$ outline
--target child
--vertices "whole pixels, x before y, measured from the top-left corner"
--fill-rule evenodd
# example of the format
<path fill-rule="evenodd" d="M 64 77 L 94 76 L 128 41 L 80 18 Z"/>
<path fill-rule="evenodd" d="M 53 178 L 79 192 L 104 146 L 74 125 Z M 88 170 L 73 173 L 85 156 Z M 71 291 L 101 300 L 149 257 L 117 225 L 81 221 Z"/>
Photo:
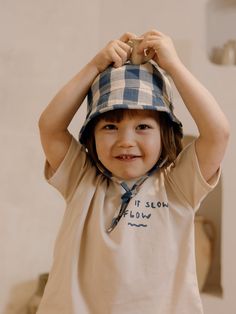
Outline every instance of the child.
<path fill-rule="evenodd" d="M 42 144 L 47 160 L 45 171 L 46 179 L 64 196 L 67 206 L 62 224 L 55 246 L 54 261 L 38 314 L 199 314 L 203 312 L 197 283 L 194 248 L 194 216 L 202 200 L 216 185 L 219 177 L 220 165 L 224 155 L 229 135 L 228 122 L 213 97 L 190 73 L 180 61 L 170 38 L 157 30 L 151 30 L 141 36 L 143 40 L 140 46 L 140 53 L 152 49 L 156 52 L 152 61 L 142 65 L 133 65 L 128 62 L 131 50 L 127 42 L 136 36 L 128 32 L 118 40 L 112 41 L 93 58 L 55 97 L 41 115 L 39 123 Z M 185 149 L 181 150 L 182 125 L 173 112 L 170 85 L 161 68 L 170 75 L 199 130 L 199 137 Z M 80 133 L 79 142 L 68 132 L 68 125 L 88 93 L 88 113 Z"/>

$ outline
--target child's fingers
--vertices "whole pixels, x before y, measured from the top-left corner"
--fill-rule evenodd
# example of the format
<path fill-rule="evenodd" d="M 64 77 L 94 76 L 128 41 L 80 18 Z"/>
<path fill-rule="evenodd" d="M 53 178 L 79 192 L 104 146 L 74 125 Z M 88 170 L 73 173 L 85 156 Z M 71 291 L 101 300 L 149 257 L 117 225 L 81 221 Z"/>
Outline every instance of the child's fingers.
<path fill-rule="evenodd" d="M 139 37 L 142 37 L 144 38 L 150 35 L 163 36 L 165 36 L 164 33 L 161 32 L 157 30 L 153 29 L 154 30 L 151 30 L 147 32 L 146 32 Z"/>
<path fill-rule="evenodd" d="M 139 46 L 139 52 L 141 53 L 143 50 L 148 48 L 149 47 L 154 48 L 152 49 L 157 49 L 158 45 L 161 44 L 162 40 L 166 40 L 164 39 L 168 37 L 167 36 L 161 32 L 157 30 L 154 29 L 147 32 L 146 32 L 140 36 L 141 38 L 142 36 L 143 40 Z"/>
<path fill-rule="evenodd" d="M 115 67 L 119 67 L 122 66 L 123 61 L 121 57 L 117 53 L 115 50 L 115 48 L 112 52 L 111 50 L 111 58 L 113 62 L 113 66 Z"/>
<path fill-rule="evenodd" d="M 132 38 L 136 37 L 136 35 L 131 33 L 124 33 L 126 34 L 122 35 L 120 39 L 113 40 L 108 43 L 100 52 L 94 59 L 94 61 L 100 73 L 101 71 L 105 70 L 112 62 L 115 67 L 119 67 L 123 65 L 129 58 L 131 53 L 131 47 L 125 42 L 127 42 Z"/>
<path fill-rule="evenodd" d="M 120 42 L 119 40 L 118 45 L 123 51 L 123 53 L 125 53 L 125 56 L 127 60 L 130 56 L 132 49 L 128 44 L 121 41 Z"/>
<path fill-rule="evenodd" d="M 131 52 L 131 47 L 127 44 L 119 40 L 115 40 L 112 46 L 114 50 L 115 50 L 118 55 L 119 59 L 123 60 L 121 65 L 120 62 L 116 63 L 120 66 L 124 64 L 130 56 Z"/>
<path fill-rule="evenodd" d="M 123 34 L 119 39 L 120 41 L 125 42 L 125 43 L 129 41 L 130 39 L 138 37 L 133 33 L 129 32 L 127 32 Z"/>
<path fill-rule="evenodd" d="M 126 50 L 128 49 L 123 49 L 120 45 L 116 45 L 113 47 L 112 56 L 114 64 L 115 67 L 119 67 L 123 65 L 127 60 L 129 56 L 130 52 Z"/>
<path fill-rule="evenodd" d="M 138 51 L 141 53 L 144 49 L 150 48 L 157 49 L 158 45 L 160 44 L 163 39 L 164 38 L 156 35 L 152 35 L 148 34 L 148 35 L 144 37 L 142 42 L 140 43 Z"/>
<path fill-rule="evenodd" d="M 129 45 L 126 43 L 119 40 L 117 41 L 117 45 L 118 45 L 124 50 L 127 52 L 130 50 L 130 45 Z"/>
<path fill-rule="evenodd" d="M 131 47 L 126 43 L 117 39 L 118 40 L 114 40 L 109 43 L 108 48 L 108 49 L 114 47 L 119 47 L 127 53 L 127 55 L 129 55 L 131 51 Z"/>
<path fill-rule="evenodd" d="M 138 53 L 144 53 L 142 52 L 146 49 L 150 49 L 157 50 L 158 48 L 158 39 L 152 39 L 148 40 L 143 40 L 140 44 L 138 48 Z"/>

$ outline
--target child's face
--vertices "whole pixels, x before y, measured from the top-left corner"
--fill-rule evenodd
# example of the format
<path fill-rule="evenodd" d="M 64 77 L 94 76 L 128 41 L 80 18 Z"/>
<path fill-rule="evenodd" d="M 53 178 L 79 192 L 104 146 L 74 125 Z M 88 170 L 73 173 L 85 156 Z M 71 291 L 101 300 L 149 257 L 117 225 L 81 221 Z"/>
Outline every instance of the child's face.
<path fill-rule="evenodd" d="M 100 161 L 115 177 L 125 180 L 129 180 L 138 178 L 145 174 L 155 165 L 159 158 L 161 153 L 161 139 L 159 122 L 155 118 L 150 111 L 141 110 L 140 113 L 130 117 L 126 114 L 120 122 L 112 122 L 103 119 L 99 121 L 95 127 L 95 141 L 97 154 Z"/>

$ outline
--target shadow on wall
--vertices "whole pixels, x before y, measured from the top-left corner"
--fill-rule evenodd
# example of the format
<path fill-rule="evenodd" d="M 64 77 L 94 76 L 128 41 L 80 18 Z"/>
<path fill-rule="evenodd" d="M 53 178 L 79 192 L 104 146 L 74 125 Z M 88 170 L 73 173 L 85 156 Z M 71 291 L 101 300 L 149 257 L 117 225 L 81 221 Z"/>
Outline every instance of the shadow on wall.
<path fill-rule="evenodd" d="M 10 301 L 8 303 L 3 313 L 4 314 L 28 314 L 27 306 L 37 286 L 37 280 L 31 280 L 33 281 L 29 281 L 21 283 L 12 288 L 9 298 Z"/>

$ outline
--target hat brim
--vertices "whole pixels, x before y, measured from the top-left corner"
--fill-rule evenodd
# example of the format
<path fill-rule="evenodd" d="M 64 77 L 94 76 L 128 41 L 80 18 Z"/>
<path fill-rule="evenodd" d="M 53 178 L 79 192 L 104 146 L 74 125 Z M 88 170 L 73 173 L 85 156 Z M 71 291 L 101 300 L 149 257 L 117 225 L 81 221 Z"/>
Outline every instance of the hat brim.
<path fill-rule="evenodd" d="M 120 109 L 137 110 L 151 110 L 161 112 L 165 112 L 169 117 L 172 122 L 182 127 L 182 124 L 177 118 L 168 108 L 161 97 L 155 97 L 155 106 L 153 106 L 142 104 L 138 104 L 130 102 L 126 104 L 122 103 L 111 103 L 111 101 L 106 103 L 103 103 L 103 106 L 98 110 L 96 106 L 94 111 L 90 113 L 89 117 L 87 118 L 82 127 L 79 134 L 79 139 L 81 144 L 84 145 L 86 142 L 86 137 L 88 134 L 88 126 L 92 120 L 93 120 L 99 116 L 107 112 L 116 110 Z"/>

